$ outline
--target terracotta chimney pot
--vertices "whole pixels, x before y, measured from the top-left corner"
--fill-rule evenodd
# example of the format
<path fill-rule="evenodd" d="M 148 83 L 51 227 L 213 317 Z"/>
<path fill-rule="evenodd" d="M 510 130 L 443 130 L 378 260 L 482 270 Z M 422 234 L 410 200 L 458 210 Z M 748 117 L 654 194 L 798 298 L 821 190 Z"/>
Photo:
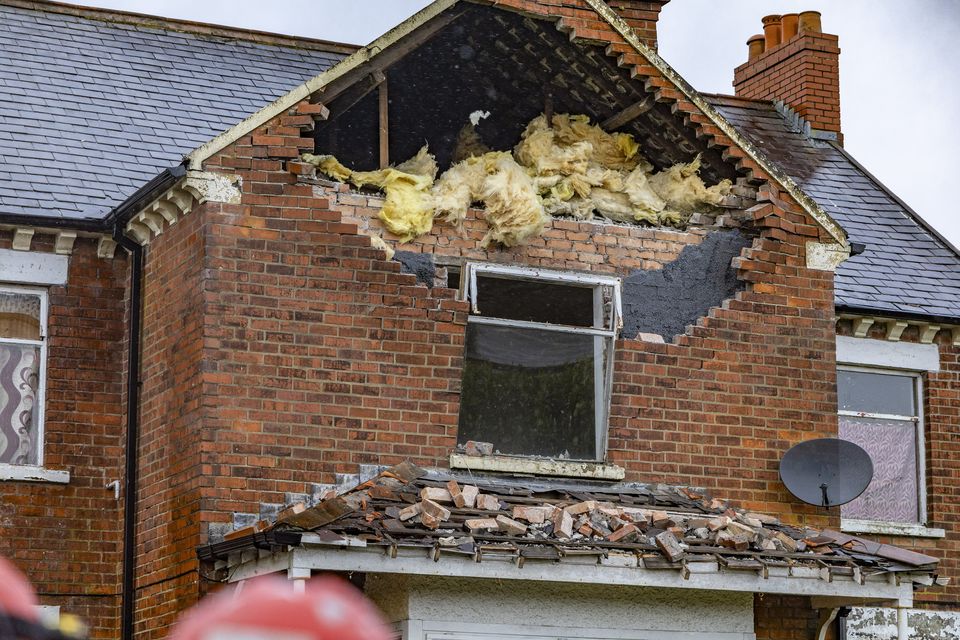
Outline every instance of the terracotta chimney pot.
<path fill-rule="evenodd" d="M 797 35 L 799 26 L 799 14 L 795 13 L 785 14 L 781 17 L 782 40 L 783 44 L 787 42 Z"/>
<path fill-rule="evenodd" d="M 765 50 L 765 36 L 762 34 L 757 34 L 750 37 L 747 42 L 749 50 L 749 60 L 751 61 L 761 56 Z"/>
<path fill-rule="evenodd" d="M 822 29 L 820 12 L 816 11 L 804 11 L 799 14 L 799 33 L 821 33 Z"/>
<path fill-rule="evenodd" d="M 766 42 L 765 47 L 768 51 L 778 46 L 781 42 L 782 33 L 781 32 L 781 15 L 768 15 L 762 19 L 763 26 Z"/>

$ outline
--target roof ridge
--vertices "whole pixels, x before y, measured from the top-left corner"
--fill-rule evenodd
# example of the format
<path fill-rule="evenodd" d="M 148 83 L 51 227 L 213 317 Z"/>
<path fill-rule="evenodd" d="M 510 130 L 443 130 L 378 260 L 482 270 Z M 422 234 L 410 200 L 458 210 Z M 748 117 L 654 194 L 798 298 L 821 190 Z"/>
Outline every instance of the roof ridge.
<path fill-rule="evenodd" d="M 7 6 L 35 11 L 60 14 L 97 21 L 131 25 L 138 27 L 185 33 L 201 36 L 215 37 L 247 41 L 267 45 L 306 49 L 337 53 L 349 54 L 359 49 L 359 45 L 350 44 L 224 25 L 187 20 L 142 13 L 78 5 L 50 0 L 0 0 L 0 6 Z"/>

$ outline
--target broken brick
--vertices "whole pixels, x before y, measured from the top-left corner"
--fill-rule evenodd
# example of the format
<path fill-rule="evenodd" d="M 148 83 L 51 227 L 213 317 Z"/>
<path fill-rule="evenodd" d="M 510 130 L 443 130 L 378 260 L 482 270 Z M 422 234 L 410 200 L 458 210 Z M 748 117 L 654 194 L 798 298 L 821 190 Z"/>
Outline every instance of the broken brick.
<path fill-rule="evenodd" d="M 773 538 L 780 543 L 785 551 L 792 553 L 797 551 L 798 545 L 794 539 L 782 532 L 777 532 Z"/>
<path fill-rule="evenodd" d="M 521 523 L 506 516 L 502 515 L 498 515 L 495 519 L 500 529 L 512 536 L 518 536 L 526 533 L 527 527 Z"/>
<path fill-rule="evenodd" d="M 665 531 L 655 537 L 655 541 L 658 547 L 671 562 L 675 562 L 684 557 L 685 551 L 681 546 L 679 541 L 674 534 L 668 531 Z"/>
<path fill-rule="evenodd" d="M 551 521 L 553 525 L 553 531 L 555 536 L 563 538 L 570 538 L 573 534 L 573 518 L 569 512 L 563 509 L 555 510 Z"/>
<path fill-rule="evenodd" d="M 476 503 L 476 499 L 479 494 L 479 488 L 473 485 L 466 485 L 461 488 L 461 496 L 462 496 L 465 508 L 474 508 Z"/>
<path fill-rule="evenodd" d="M 498 498 L 492 495 L 486 494 L 479 494 L 476 498 L 476 507 L 481 510 L 494 511 L 500 511 L 500 502 Z"/>
<path fill-rule="evenodd" d="M 626 543 L 633 542 L 638 538 L 639 532 L 638 528 L 633 524 L 627 524 L 606 536 L 607 540 L 611 542 L 621 542 Z"/>
<path fill-rule="evenodd" d="M 463 508 L 465 504 L 459 485 L 456 480 L 451 480 L 447 483 L 446 488 L 450 495 L 455 506 L 459 508 Z"/>
<path fill-rule="evenodd" d="M 479 441 L 474 441 L 470 440 L 465 443 L 464 447 L 464 451 L 467 456 L 476 457 L 492 455 L 494 448 L 492 443 Z"/>
<path fill-rule="evenodd" d="M 452 502 L 453 500 L 451 494 L 446 488 L 434 487 L 425 487 L 421 490 L 420 495 L 421 499 L 426 500 L 430 500 L 436 502 Z"/>
<path fill-rule="evenodd" d="M 538 506 L 526 506 L 518 505 L 513 507 L 512 515 L 514 519 L 525 520 L 532 524 L 539 524 L 545 522 L 549 512 L 547 508 Z"/>
<path fill-rule="evenodd" d="M 464 522 L 465 526 L 472 532 L 486 530 L 499 529 L 499 524 L 495 518 L 479 518 L 477 519 L 469 519 Z"/>
<path fill-rule="evenodd" d="M 415 503 L 401 510 L 398 517 L 401 522 L 406 521 L 420 514 L 421 512 L 421 503 Z"/>
<path fill-rule="evenodd" d="M 442 521 L 449 519 L 451 514 L 449 510 L 432 500 L 425 499 L 421 501 L 421 511 L 423 514 L 427 514 Z"/>
<path fill-rule="evenodd" d="M 440 520 L 434 516 L 425 512 L 420 515 L 422 525 L 430 529 L 438 529 L 440 522 Z"/>
<path fill-rule="evenodd" d="M 652 522 L 654 527 L 665 529 L 677 525 L 676 521 L 665 511 L 654 511 L 652 515 Z"/>
<path fill-rule="evenodd" d="M 707 525 L 710 531 L 717 531 L 724 528 L 731 523 L 731 519 L 726 516 L 719 516 L 709 521 L 708 525 Z"/>
<path fill-rule="evenodd" d="M 597 508 L 597 501 L 586 501 L 571 505 L 565 508 L 566 511 L 572 515 L 577 515 L 585 513 Z"/>

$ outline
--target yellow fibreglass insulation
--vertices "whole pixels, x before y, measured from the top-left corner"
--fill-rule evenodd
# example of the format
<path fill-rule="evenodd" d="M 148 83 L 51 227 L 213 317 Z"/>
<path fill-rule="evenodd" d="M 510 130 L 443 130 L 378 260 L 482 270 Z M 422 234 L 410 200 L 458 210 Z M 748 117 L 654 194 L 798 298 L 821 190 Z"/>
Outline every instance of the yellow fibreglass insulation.
<path fill-rule="evenodd" d="M 504 151 L 489 151 L 477 134 L 473 120 L 460 131 L 453 154 L 455 163 L 437 179 L 436 159 L 423 147 L 417 155 L 398 166 L 371 172 L 352 172 L 333 157 L 305 154 L 302 158 L 336 180 L 349 180 L 357 186 L 375 186 L 386 191 L 385 204 L 379 215 L 389 232 L 406 241 L 430 231 L 435 216 L 455 226 L 461 226 L 472 203 L 483 202 L 488 231 L 482 243 L 515 246 L 539 235 L 550 216 L 568 216 L 587 220 L 597 214 L 614 221 L 682 226 L 694 211 L 720 204 L 732 187 L 728 179 L 708 188 L 699 176 L 700 156 L 688 164 L 677 164 L 657 174 L 650 163 L 639 154 L 639 145 L 630 134 L 605 132 L 583 115 L 556 114 L 549 121 L 541 114 L 529 123 L 512 153 Z"/>

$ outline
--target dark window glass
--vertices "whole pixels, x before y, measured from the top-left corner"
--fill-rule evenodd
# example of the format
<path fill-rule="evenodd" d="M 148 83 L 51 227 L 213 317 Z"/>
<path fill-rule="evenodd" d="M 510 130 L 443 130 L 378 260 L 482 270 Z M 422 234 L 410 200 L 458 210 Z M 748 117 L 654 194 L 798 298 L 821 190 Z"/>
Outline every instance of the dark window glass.
<path fill-rule="evenodd" d="M 914 377 L 908 376 L 841 370 L 838 373 L 838 396 L 840 410 L 868 413 L 913 416 L 917 415 L 915 396 Z"/>
<path fill-rule="evenodd" d="M 477 281 L 479 313 L 486 317 L 584 327 L 594 327 L 594 288 L 573 286 L 564 284 L 490 277 L 480 274 Z"/>
<path fill-rule="evenodd" d="M 463 376 L 458 442 L 473 440 L 491 442 L 499 453 L 548 456 L 587 460 L 597 460 L 596 439 L 596 374 L 604 368 L 597 365 L 597 354 L 601 363 L 605 362 L 604 347 L 606 339 L 593 336 L 534 329 L 496 326 L 472 323 L 466 329 L 466 357 Z"/>

